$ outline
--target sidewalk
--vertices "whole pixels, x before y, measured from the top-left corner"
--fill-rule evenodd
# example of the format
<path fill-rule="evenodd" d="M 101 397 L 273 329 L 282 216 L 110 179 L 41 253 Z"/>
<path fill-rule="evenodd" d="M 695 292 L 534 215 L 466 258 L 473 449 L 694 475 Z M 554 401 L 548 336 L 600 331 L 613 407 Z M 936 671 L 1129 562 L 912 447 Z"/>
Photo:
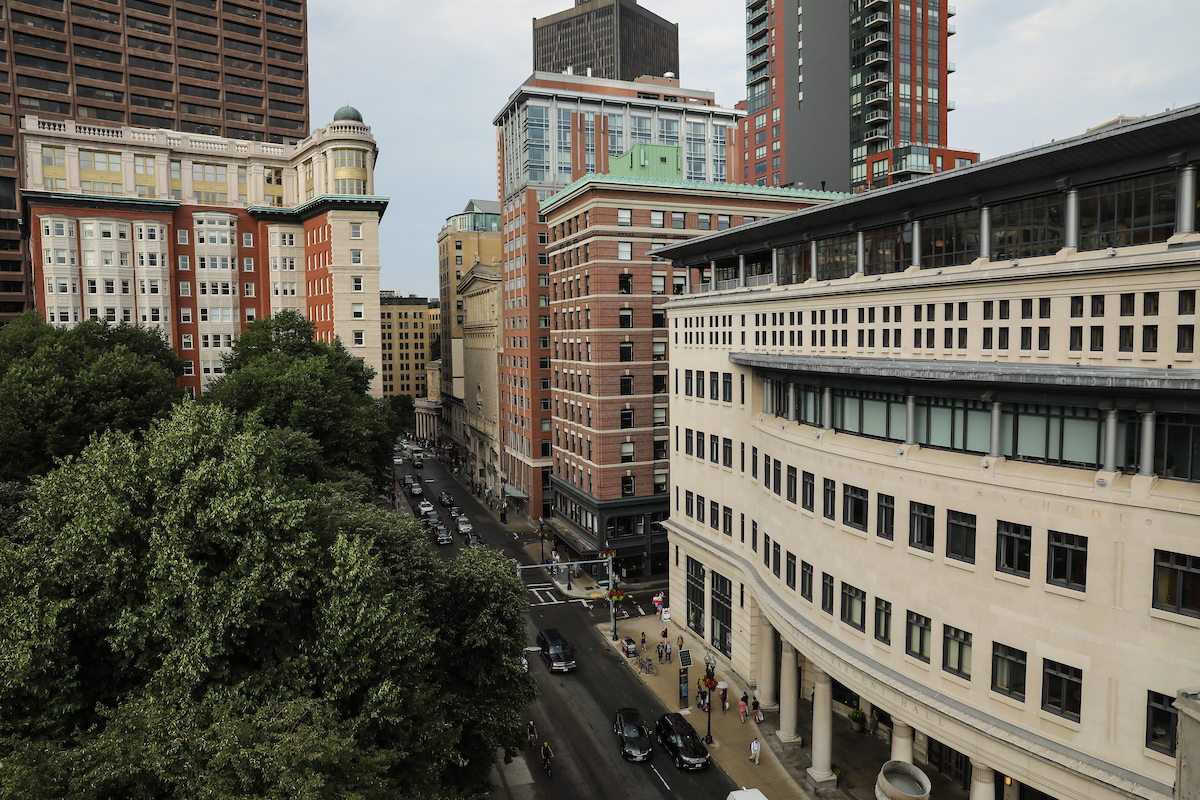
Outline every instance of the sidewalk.
<path fill-rule="evenodd" d="M 807 782 L 807 770 L 811 765 L 811 702 L 803 699 L 799 705 L 799 742 L 783 743 L 778 737 L 779 722 L 777 709 L 767 709 L 764 722 L 755 724 L 748 714 L 745 724 L 739 721 L 738 701 L 744 691 L 753 699 L 755 694 L 741 677 L 718 666 L 715 680 L 728 682 L 729 711 L 722 713 L 718 693 L 714 691 L 711 718 L 714 743 L 708 747 L 713 759 L 739 787 L 760 789 L 770 800 L 817 799 Z M 848 800 L 875 800 L 874 788 L 879 770 L 890 758 L 890 746 L 884 739 L 854 732 L 848 719 L 835 713 L 833 720 L 833 764 L 839 774 L 837 788 L 824 797 L 839 797 Z M 616 621 L 618 640 L 628 636 L 640 643 L 641 632 L 646 632 L 648 656 L 655 659 L 659 675 L 638 675 L 669 709 L 679 708 L 679 666 L 677 652 L 671 664 L 657 665 L 656 647 L 664 624 L 652 615 Z M 696 681 L 705 675 L 704 656 L 707 649 L 691 630 L 672 621 L 665 623 L 672 649 L 676 651 L 678 636 L 684 636 L 684 648 L 691 650 L 693 665 L 688 671 L 688 710 L 683 712 L 701 737 L 707 732 L 709 715 L 696 710 Z M 931 779 L 931 796 L 944 800 L 966 800 L 969 793 L 928 765 L 919 761 L 916 765 Z M 759 766 L 748 759 L 751 740 L 757 736 L 762 747 Z M 619 650 L 619 642 L 612 642 L 607 622 L 595 627 L 607 645 Z M 637 674 L 634 660 L 623 659 L 631 670 Z"/>

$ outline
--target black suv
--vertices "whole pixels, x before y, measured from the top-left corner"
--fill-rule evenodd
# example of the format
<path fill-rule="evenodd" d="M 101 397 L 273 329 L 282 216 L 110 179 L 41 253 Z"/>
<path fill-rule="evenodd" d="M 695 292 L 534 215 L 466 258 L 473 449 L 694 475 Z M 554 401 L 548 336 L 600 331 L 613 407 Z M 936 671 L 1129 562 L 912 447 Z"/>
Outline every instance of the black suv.
<path fill-rule="evenodd" d="M 649 760 L 652 750 L 651 740 L 649 731 L 641 719 L 639 712 L 635 709 L 626 707 L 617 710 L 614 719 L 614 732 L 617 736 L 622 757 L 635 761 L 642 761 Z"/>
<path fill-rule="evenodd" d="M 698 770 L 708 766 L 710 759 L 707 749 L 689 722 L 680 713 L 668 713 L 660 717 L 656 724 L 656 734 L 658 742 L 673 759 L 677 768 Z"/>
<path fill-rule="evenodd" d="M 539 631 L 536 637 L 536 643 L 542 656 L 546 662 L 550 672 L 560 671 L 565 672 L 573 671 L 577 666 L 572 647 L 567 641 L 556 629 L 547 629 Z"/>

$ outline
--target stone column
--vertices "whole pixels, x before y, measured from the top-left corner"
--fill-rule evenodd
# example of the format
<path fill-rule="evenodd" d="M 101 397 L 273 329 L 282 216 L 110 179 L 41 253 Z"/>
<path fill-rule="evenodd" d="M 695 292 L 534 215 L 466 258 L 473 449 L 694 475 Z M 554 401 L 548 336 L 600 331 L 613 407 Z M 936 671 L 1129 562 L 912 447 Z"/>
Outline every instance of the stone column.
<path fill-rule="evenodd" d="M 193 203 L 194 188 L 193 187 L 193 164 L 192 159 L 181 159 L 181 190 L 183 202 Z"/>
<path fill-rule="evenodd" d="M 919 221 L 914 220 L 912 224 L 912 265 L 919 268 L 921 266 L 922 256 L 921 230 Z"/>
<path fill-rule="evenodd" d="M 796 407 L 796 384 L 789 382 L 787 398 L 788 405 L 786 418 L 793 423 L 797 420 Z"/>
<path fill-rule="evenodd" d="M 746 287 L 745 255 L 738 255 L 738 283 L 739 287 Z"/>
<path fill-rule="evenodd" d="M 762 382 L 763 399 L 762 406 L 763 413 L 771 413 L 772 380 L 764 378 Z"/>
<path fill-rule="evenodd" d="M 980 208 L 980 250 L 979 257 L 985 260 L 990 260 L 990 210 L 986 205 Z"/>
<path fill-rule="evenodd" d="M 1143 476 L 1150 476 L 1154 474 L 1155 436 L 1155 411 L 1142 411 L 1141 416 L 1141 424 L 1140 453 L 1138 475 Z"/>
<path fill-rule="evenodd" d="M 778 283 L 778 248 L 772 248 L 771 253 L 772 275 L 772 283 Z"/>
<path fill-rule="evenodd" d="M 1075 188 L 1066 193 L 1065 216 L 1065 231 L 1064 248 L 1078 248 L 1079 217 L 1078 192 Z"/>
<path fill-rule="evenodd" d="M 812 736 L 811 748 L 812 754 L 812 765 L 808 770 L 809 784 L 815 789 L 835 785 L 836 777 L 832 771 L 832 682 L 830 676 L 815 665 L 812 669 L 815 682 L 813 701 Z"/>
<path fill-rule="evenodd" d="M 1116 472 L 1118 422 L 1118 413 L 1116 408 L 1107 408 L 1105 412 L 1105 443 L 1103 469 L 1107 472 Z"/>
<path fill-rule="evenodd" d="M 865 255 L 864 251 L 865 243 L 864 231 L 858 231 L 856 245 L 856 272 L 862 275 L 865 271 Z"/>
<path fill-rule="evenodd" d="M 994 800 L 995 795 L 994 782 L 994 770 L 981 763 L 975 759 L 971 759 L 972 775 L 969 793 L 969 800 Z"/>
<path fill-rule="evenodd" d="M 815 240 L 810 242 L 810 271 L 812 279 L 817 279 L 817 244 Z"/>
<path fill-rule="evenodd" d="M 891 746 L 891 760 L 898 760 L 913 764 L 913 729 L 908 725 L 893 719 Z"/>
<path fill-rule="evenodd" d="M 778 734 L 781 741 L 794 742 L 800 739 L 797 733 L 798 705 L 798 684 L 799 680 L 796 649 L 786 640 L 782 642 L 779 708 L 780 720 Z"/>
<path fill-rule="evenodd" d="M 827 386 L 822 389 L 822 428 L 825 430 L 832 430 L 832 388 Z"/>
<path fill-rule="evenodd" d="M 994 400 L 991 404 L 991 419 L 989 458 L 999 458 L 1001 453 L 1002 408 L 1001 403 Z"/>
<path fill-rule="evenodd" d="M 1195 229 L 1196 181 L 1196 166 L 1187 164 L 1178 171 L 1178 191 L 1177 214 L 1175 233 L 1180 234 L 1194 233 Z"/>
<path fill-rule="evenodd" d="M 775 695 L 776 664 L 775 637 L 775 630 L 765 619 L 760 616 L 758 679 L 755 694 L 762 706 L 774 706 L 779 701 Z"/>

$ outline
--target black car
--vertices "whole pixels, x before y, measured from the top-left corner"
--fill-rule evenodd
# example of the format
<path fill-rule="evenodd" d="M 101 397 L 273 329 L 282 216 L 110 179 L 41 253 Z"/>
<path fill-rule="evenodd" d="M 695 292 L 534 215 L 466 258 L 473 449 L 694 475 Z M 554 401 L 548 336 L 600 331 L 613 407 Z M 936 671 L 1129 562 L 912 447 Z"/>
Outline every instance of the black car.
<path fill-rule="evenodd" d="M 471 532 L 466 535 L 466 546 L 482 546 L 484 543 L 482 539 L 478 534 Z"/>
<path fill-rule="evenodd" d="M 622 757 L 635 761 L 644 761 L 649 759 L 652 751 L 651 737 L 648 729 L 641 719 L 639 712 L 635 709 L 626 707 L 617 710 L 614 720 L 614 732 L 617 736 Z"/>
<path fill-rule="evenodd" d="M 452 506 L 454 501 L 448 491 L 442 490 L 439 495 L 438 498 L 439 503 L 443 506 Z"/>
<path fill-rule="evenodd" d="M 438 545 L 444 545 L 451 544 L 453 540 L 450 531 L 443 525 L 439 523 L 433 526 L 433 535 Z"/>
<path fill-rule="evenodd" d="M 680 713 L 668 713 L 660 717 L 656 724 L 656 733 L 658 742 L 673 759 L 677 768 L 698 770 L 708 766 L 710 759 L 707 749 L 689 722 Z"/>
<path fill-rule="evenodd" d="M 440 524 L 441 524 L 441 520 L 436 511 L 430 511 L 424 515 L 425 522 L 431 530 Z"/>

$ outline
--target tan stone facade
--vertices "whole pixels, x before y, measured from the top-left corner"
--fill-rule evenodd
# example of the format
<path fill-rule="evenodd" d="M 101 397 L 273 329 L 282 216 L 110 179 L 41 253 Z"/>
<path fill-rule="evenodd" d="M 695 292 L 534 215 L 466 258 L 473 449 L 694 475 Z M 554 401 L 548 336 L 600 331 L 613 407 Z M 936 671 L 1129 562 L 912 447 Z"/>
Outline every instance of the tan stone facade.
<path fill-rule="evenodd" d="M 811 782 L 819 788 L 833 782 L 829 715 L 850 705 L 880 710 L 894 757 L 957 774 L 973 798 L 1037 796 L 1070 800 L 1170 798 L 1175 774 L 1175 693 L 1200 673 L 1200 593 L 1200 536 L 1200 409 L 1194 403 L 1200 377 L 1192 362 L 1200 265 L 1196 219 L 1196 167 L 1171 153 L 1191 152 L 1196 106 L 1113 131 L 1053 144 L 889 191 L 831 204 L 664 250 L 692 275 L 689 294 L 667 305 L 671 342 L 671 610 L 780 710 L 781 738 L 794 741 L 800 698 L 813 697 Z M 748 263 L 771 264 L 769 281 L 754 287 L 738 270 Z M 1065 185 L 1057 169 L 1068 159 L 1073 173 Z"/>
<path fill-rule="evenodd" d="M 499 337 L 500 272 L 478 264 L 468 271 L 456 287 L 456 293 L 463 301 L 463 371 L 465 378 L 464 402 L 466 435 L 464 445 L 467 474 L 486 485 L 496 486 L 499 482 L 498 405 L 498 366 L 496 355 Z"/>

